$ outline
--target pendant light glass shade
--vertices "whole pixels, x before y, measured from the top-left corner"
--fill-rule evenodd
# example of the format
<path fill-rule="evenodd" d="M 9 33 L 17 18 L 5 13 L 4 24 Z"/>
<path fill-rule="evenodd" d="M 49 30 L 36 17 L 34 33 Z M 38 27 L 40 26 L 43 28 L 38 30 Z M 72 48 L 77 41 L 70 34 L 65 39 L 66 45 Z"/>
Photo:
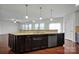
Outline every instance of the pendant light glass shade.
<path fill-rule="evenodd" d="M 42 20 L 42 17 L 38 18 L 41 20 Z"/>
<path fill-rule="evenodd" d="M 25 16 L 26 19 L 28 19 L 28 16 Z"/>
<path fill-rule="evenodd" d="M 50 21 L 53 21 L 53 18 L 50 18 Z"/>

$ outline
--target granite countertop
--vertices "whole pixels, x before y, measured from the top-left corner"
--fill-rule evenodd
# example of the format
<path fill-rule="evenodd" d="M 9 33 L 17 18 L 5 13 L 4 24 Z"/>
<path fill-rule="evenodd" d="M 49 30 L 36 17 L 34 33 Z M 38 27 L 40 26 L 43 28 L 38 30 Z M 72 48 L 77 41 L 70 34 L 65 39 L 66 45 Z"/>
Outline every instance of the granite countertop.
<path fill-rule="evenodd" d="M 11 33 L 9 34 L 18 35 L 36 35 L 47 34 L 60 34 L 58 33 Z"/>
<path fill-rule="evenodd" d="M 47 34 L 57 34 L 55 33 L 12 33 L 10 34 L 17 35 L 36 35 Z"/>
<path fill-rule="evenodd" d="M 20 32 L 11 33 L 9 34 L 18 35 L 35 35 L 48 34 L 58 34 L 58 32 L 56 31 L 49 31 L 51 30 L 47 31 L 48 30 L 44 31 L 26 31 L 22 32 L 24 31 Z"/>

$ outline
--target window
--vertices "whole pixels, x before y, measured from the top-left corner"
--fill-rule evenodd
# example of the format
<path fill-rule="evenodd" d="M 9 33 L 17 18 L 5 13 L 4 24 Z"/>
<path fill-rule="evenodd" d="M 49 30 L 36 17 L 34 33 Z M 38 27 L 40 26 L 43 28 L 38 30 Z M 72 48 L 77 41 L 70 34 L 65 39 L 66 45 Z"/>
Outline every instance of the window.
<path fill-rule="evenodd" d="M 25 29 L 25 25 L 23 23 L 22 28 L 23 31 Z"/>
<path fill-rule="evenodd" d="M 61 24 L 59 23 L 53 23 L 49 24 L 49 30 L 58 30 L 58 32 L 61 32 Z"/>
<path fill-rule="evenodd" d="M 35 29 L 37 30 L 39 28 L 39 24 L 35 24 Z"/>
<path fill-rule="evenodd" d="M 44 23 L 40 23 L 40 29 L 44 29 Z"/>
<path fill-rule="evenodd" d="M 29 30 L 33 29 L 32 28 L 32 24 L 29 24 Z"/>
<path fill-rule="evenodd" d="M 31 30 L 32 28 L 32 24 L 23 24 L 21 29 L 24 30 Z"/>
<path fill-rule="evenodd" d="M 28 30 L 28 24 L 25 24 L 25 30 Z"/>

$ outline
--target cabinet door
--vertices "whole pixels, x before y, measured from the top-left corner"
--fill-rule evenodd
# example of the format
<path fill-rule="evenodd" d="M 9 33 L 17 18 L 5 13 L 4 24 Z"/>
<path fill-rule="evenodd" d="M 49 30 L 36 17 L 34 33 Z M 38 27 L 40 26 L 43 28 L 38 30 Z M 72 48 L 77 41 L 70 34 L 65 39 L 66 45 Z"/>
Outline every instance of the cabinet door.
<path fill-rule="evenodd" d="M 53 35 L 49 35 L 48 38 L 48 47 L 53 47 L 57 46 L 57 35 L 55 34 L 51 34 Z"/>
<path fill-rule="evenodd" d="M 15 36 L 11 34 L 9 34 L 9 38 L 7 39 L 9 39 L 8 44 L 9 47 L 13 49 L 15 49 Z"/>
<path fill-rule="evenodd" d="M 57 34 L 57 46 L 60 46 L 64 44 L 64 33 L 60 33 L 62 34 Z"/>
<path fill-rule="evenodd" d="M 17 36 L 15 39 L 15 51 L 18 52 L 24 52 L 25 50 L 25 36 Z"/>
<path fill-rule="evenodd" d="M 42 35 L 41 38 L 41 48 L 47 48 L 48 46 L 48 36 L 46 35 Z"/>
<path fill-rule="evenodd" d="M 10 34 L 9 33 L 9 37 L 8 40 L 9 38 L 8 43 L 9 41 L 8 46 L 11 48 L 13 48 L 13 42 L 14 38 L 13 40 L 14 36 Z"/>
<path fill-rule="evenodd" d="M 31 51 L 31 43 L 32 37 L 30 36 L 26 36 L 25 41 L 25 51 Z"/>
<path fill-rule="evenodd" d="M 39 35 L 38 36 L 36 35 L 34 36 L 32 36 L 32 50 L 35 50 L 40 49 L 40 41 L 41 39 Z"/>

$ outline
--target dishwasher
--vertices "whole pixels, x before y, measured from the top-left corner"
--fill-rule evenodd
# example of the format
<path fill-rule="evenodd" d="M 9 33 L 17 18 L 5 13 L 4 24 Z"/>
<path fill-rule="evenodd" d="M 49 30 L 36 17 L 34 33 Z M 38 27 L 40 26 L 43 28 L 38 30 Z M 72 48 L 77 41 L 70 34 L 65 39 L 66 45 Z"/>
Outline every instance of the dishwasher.
<path fill-rule="evenodd" d="M 49 35 L 48 38 L 48 47 L 53 47 L 57 46 L 57 35 L 55 34 L 51 35 Z"/>

